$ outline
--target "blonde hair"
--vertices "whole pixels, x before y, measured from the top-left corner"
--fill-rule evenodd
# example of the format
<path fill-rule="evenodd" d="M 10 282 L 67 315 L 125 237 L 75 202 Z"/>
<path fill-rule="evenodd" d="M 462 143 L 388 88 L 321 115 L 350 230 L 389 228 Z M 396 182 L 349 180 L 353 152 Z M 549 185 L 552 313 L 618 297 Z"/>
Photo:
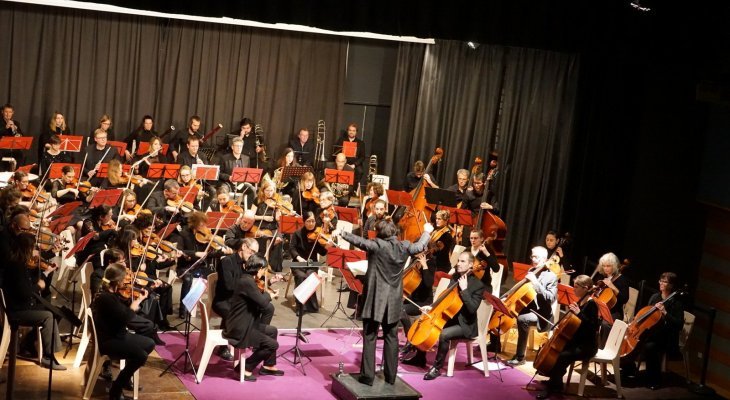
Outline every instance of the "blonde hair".
<path fill-rule="evenodd" d="M 57 111 L 56 111 L 52 114 L 49 125 L 50 129 L 52 132 L 56 132 L 56 127 L 55 118 L 60 114 L 63 118 L 63 122 L 61 126 L 61 130 L 62 132 L 66 131 L 67 127 L 65 116 L 61 113 Z"/>
<path fill-rule="evenodd" d="M 120 161 L 116 159 L 112 159 L 108 164 L 108 171 L 107 169 L 108 176 L 107 178 L 112 185 L 115 186 L 123 183 L 122 172 L 122 166 Z"/>

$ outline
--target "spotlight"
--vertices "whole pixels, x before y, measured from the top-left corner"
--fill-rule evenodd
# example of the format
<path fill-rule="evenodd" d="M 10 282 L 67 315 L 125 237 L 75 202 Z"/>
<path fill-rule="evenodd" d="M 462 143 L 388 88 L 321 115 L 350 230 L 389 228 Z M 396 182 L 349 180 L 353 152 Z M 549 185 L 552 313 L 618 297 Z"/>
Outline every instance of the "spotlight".
<path fill-rule="evenodd" d="M 637 10 L 642 12 L 646 12 L 651 11 L 651 8 L 647 6 L 642 6 L 641 4 L 641 0 L 632 0 L 630 4 L 633 8 Z"/>
<path fill-rule="evenodd" d="M 466 44 L 470 49 L 475 50 L 480 46 L 480 44 L 476 42 L 468 41 Z"/>

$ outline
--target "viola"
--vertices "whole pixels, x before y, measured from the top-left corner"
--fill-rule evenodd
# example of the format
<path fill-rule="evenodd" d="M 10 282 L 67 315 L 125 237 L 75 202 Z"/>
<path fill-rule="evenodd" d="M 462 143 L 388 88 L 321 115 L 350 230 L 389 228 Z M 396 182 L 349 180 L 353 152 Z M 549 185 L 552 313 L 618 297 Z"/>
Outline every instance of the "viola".
<path fill-rule="evenodd" d="M 101 226 L 102 231 L 112 230 L 116 230 L 117 227 L 115 221 L 112 219 L 111 218 L 108 222 L 102 225 Z"/>
<path fill-rule="evenodd" d="M 266 199 L 265 202 L 268 207 L 278 209 L 282 215 L 294 215 L 295 213 L 291 202 L 285 201 L 281 195 L 277 193 L 273 198 Z"/>
<path fill-rule="evenodd" d="M 163 254 L 158 251 L 150 246 L 148 246 L 146 250 L 145 247 L 138 243 L 138 244 L 134 245 L 130 250 L 131 255 L 135 257 L 141 257 L 144 252 L 145 258 L 149 260 L 154 260 L 159 256 Z"/>
<path fill-rule="evenodd" d="M 211 232 L 210 228 L 204 226 L 205 227 L 195 230 L 195 238 L 199 243 L 206 244 L 210 244 L 210 247 L 216 250 L 223 248 L 227 248 L 224 238 L 220 236 L 216 235 Z"/>
<path fill-rule="evenodd" d="M 627 356 L 635 350 L 644 334 L 650 330 L 660 322 L 664 317 L 657 307 L 658 303 L 653 305 L 645 306 L 637 312 L 635 317 L 628 325 L 620 351 L 621 357 Z M 661 303 L 666 303 L 671 300 L 676 296 L 681 296 L 687 293 L 683 290 L 677 290 L 669 295 L 666 299 L 662 300 Z"/>
<path fill-rule="evenodd" d="M 332 222 L 336 217 L 336 212 L 334 208 L 334 206 L 331 206 L 321 210 L 319 217 L 320 217 L 320 220 L 324 220 L 325 217 L 329 218 L 330 224 L 329 222 L 328 230 L 331 226 Z"/>
<path fill-rule="evenodd" d="M 21 191 L 22 196 L 22 200 L 31 200 L 35 198 L 35 201 L 39 203 L 45 203 L 50 200 L 51 196 L 43 190 L 39 190 L 30 182 L 25 189 Z"/>
<path fill-rule="evenodd" d="M 37 240 L 37 246 L 39 250 L 44 251 L 52 250 L 53 248 L 60 247 L 61 241 L 60 237 L 52 232 L 50 229 L 43 227 L 38 231 Z"/>
<path fill-rule="evenodd" d="M 131 180 L 131 184 L 136 185 L 143 185 L 149 182 L 149 180 L 145 178 L 140 175 L 124 175 L 120 177 L 120 179 L 123 184 L 129 184 Z"/>
<path fill-rule="evenodd" d="M 249 238 L 272 237 L 273 237 L 273 233 L 271 230 L 267 229 L 263 229 L 256 225 L 253 225 L 247 233 L 246 231 L 245 237 Z"/>
<path fill-rule="evenodd" d="M 302 193 L 302 197 L 307 200 L 312 201 L 319 205 L 320 203 L 319 196 L 320 198 L 320 193 L 316 186 L 314 186 L 310 189 L 304 190 Z"/>
<path fill-rule="evenodd" d="M 139 213 L 141 209 L 141 205 L 137 204 L 135 204 L 132 208 L 125 210 L 125 214 L 134 216 L 138 214 Z"/>

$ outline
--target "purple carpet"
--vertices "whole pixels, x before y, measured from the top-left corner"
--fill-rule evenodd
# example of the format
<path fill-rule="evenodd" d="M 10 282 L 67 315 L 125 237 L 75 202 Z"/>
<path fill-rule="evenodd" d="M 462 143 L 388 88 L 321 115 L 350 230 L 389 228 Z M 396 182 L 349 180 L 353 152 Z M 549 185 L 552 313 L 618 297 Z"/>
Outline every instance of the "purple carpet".
<path fill-rule="evenodd" d="M 347 373 L 358 373 L 362 347 L 354 347 L 359 338 L 358 333 L 345 329 L 333 330 L 312 330 L 308 342 L 300 346 L 306 356 L 310 356 L 313 361 L 305 366 L 306 376 L 285 359 L 279 358 L 277 367 L 285 371 L 285 377 L 258 376 L 257 382 L 238 383 L 238 375 L 232 368 L 232 363 L 221 360 L 216 355 L 212 356 L 204 378 L 200 384 L 196 384 L 191 372 L 177 375 L 185 386 L 197 399 L 240 399 L 242 394 L 258 400 L 290 398 L 295 399 L 334 399 L 331 389 L 331 379 L 329 374 L 337 372 L 339 362 L 343 362 Z M 493 363 L 490 369 L 490 377 L 485 378 L 482 371 L 474 367 L 466 367 L 466 348 L 460 344 L 453 378 L 449 378 L 444 375 L 432 381 L 423 381 L 424 369 L 399 364 L 399 376 L 423 395 L 423 399 L 445 399 L 456 396 L 461 400 L 474 399 L 484 399 L 488 392 L 490 398 L 529 399 L 535 398 L 523 388 L 531 377 L 518 370 L 502 369 L 502 383 Z M 167 346 L 157 346 L 157 352 L 166 362 L 170 362 L 184 350 L 184 339 L 179 333 L 166 333 L 161 337 L 167 342 Z M 283 336 L 280 330 L 278 355 L 295 344 L 293 336 Z M 191 352 L 197 340 L 197 332 L 191 335 Z M 382 342 L 378 342 L 377 357 L 380 361 Z M 433 352 L 428 354 L 429 364 L 435 356 Z M 183 367 L 182 358 L 176 366 Z M 475 359 L 480 357 L 476 350 Z"/>

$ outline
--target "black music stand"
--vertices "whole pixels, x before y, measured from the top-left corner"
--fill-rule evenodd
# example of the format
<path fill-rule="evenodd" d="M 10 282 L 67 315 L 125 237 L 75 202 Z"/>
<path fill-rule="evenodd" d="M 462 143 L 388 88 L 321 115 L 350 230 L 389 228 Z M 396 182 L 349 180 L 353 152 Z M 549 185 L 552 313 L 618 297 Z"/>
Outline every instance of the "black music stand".
<path fill-rule="evenodd" d="M 366 258 L 366 253 L 358 250 L 346 250 L 332 247 L 327 250 L 327 265 L 339 269 L 343 277 L 340 282 L 340 288 L 338 291 L 338 300 L 335 307 L 329 316 L 321 325 L 322 327 L 336 314 L 338 310 L 342 312 L 351 323 L 356 327 L 358 326 L 348 314 L 342 305 L 341 299 L 344 288 L 343 282 L 346 282 L 345 271 L 350 272 L 347 268 L 346 262 L 353 262 L 363 260 Z M 352 286 L 350 290 L 355 290 Z M 346 283 L 350 286 L 350 282 Z"/>
<path fill-rule="evenodd" d="M 171 362 L 167 366 L 159 375 L 161 377 L 167 372 L 174 368 L 180 359 L 184 357 L 184 366 L 181 372 L 186 375 L 188 366 L 192 369 L 193 376 L 196 384 L 200 383 L 197 378 L 197 373 L 190 352 L 190 335 L 192 331 L 191 314 L 192 310 L 188 309 L 186 305 L 182 304 L 182 306 L 186 308 L 184 324 L 184 330 L 182 334 L 185 338 L 185 347 L 183 352 L 182 352 Z M 201 290 L 193 303 L 191 300 L 190 304 L 193 304 L 193 309 L 195 308 L 203 294 L 207 291 L 207 281 L 199 277 L 198 285 L 206 285 L 205 289 Z M 195 295 L 194 287 L 191 287 L 190 292 L 186 295 L 186 299 Z M 193 267 L 192 266 L 184 272 L 186 273 Z M 204 257 L 197 261 L 204 260 Z M 193 281 L 193 286 L 197 283 Z M 192 265 L 195 266 L 197 262 Z"/>
<path fill-rule="evenodd" d="M 439 188 L 425 187 L 425 197 L 428 204 L 435 205 L 437 210 L 441 206 L 451 207 L 455 208 L 459 201 L 457 197 L 457 193 L 455 192 Z"/>
<path fill-rule="evenodd" d="M 181 165 L 177 164 L 152 163 L 149 166 L 147 174 L 147 179 L 177 179 Z"/>
<path fill-rule="evenodd" d="M 501 319 L 506 315 L 511 315 L 510 310 L 505 306 L 503 302 L 500 298 L 485 290 L 483 293 L 483 299 L 487 301 L 491 305 L 493 309 L 492 313 L 498 310 L 501 314 L 499 318 L 499 322 L 501 326 Z M 487 350 L 486 359 L 486 363 L 484 360 L 484 355 L 482 355 L 483 359 L 483 367 L 488 369 L 489 358 L 489 353 Z M 504 364 L 503 360 L 501 360 L 495 351 L 493 359 L 496 363 L 500 364 Z M 503 382 L 503 379 L 501 373 L 501 368 L 498 368 L 498 372 L 500 377 L 500 381 Z M 501 332 L 496 335 L 499 341 L 499 339 Z"/>

